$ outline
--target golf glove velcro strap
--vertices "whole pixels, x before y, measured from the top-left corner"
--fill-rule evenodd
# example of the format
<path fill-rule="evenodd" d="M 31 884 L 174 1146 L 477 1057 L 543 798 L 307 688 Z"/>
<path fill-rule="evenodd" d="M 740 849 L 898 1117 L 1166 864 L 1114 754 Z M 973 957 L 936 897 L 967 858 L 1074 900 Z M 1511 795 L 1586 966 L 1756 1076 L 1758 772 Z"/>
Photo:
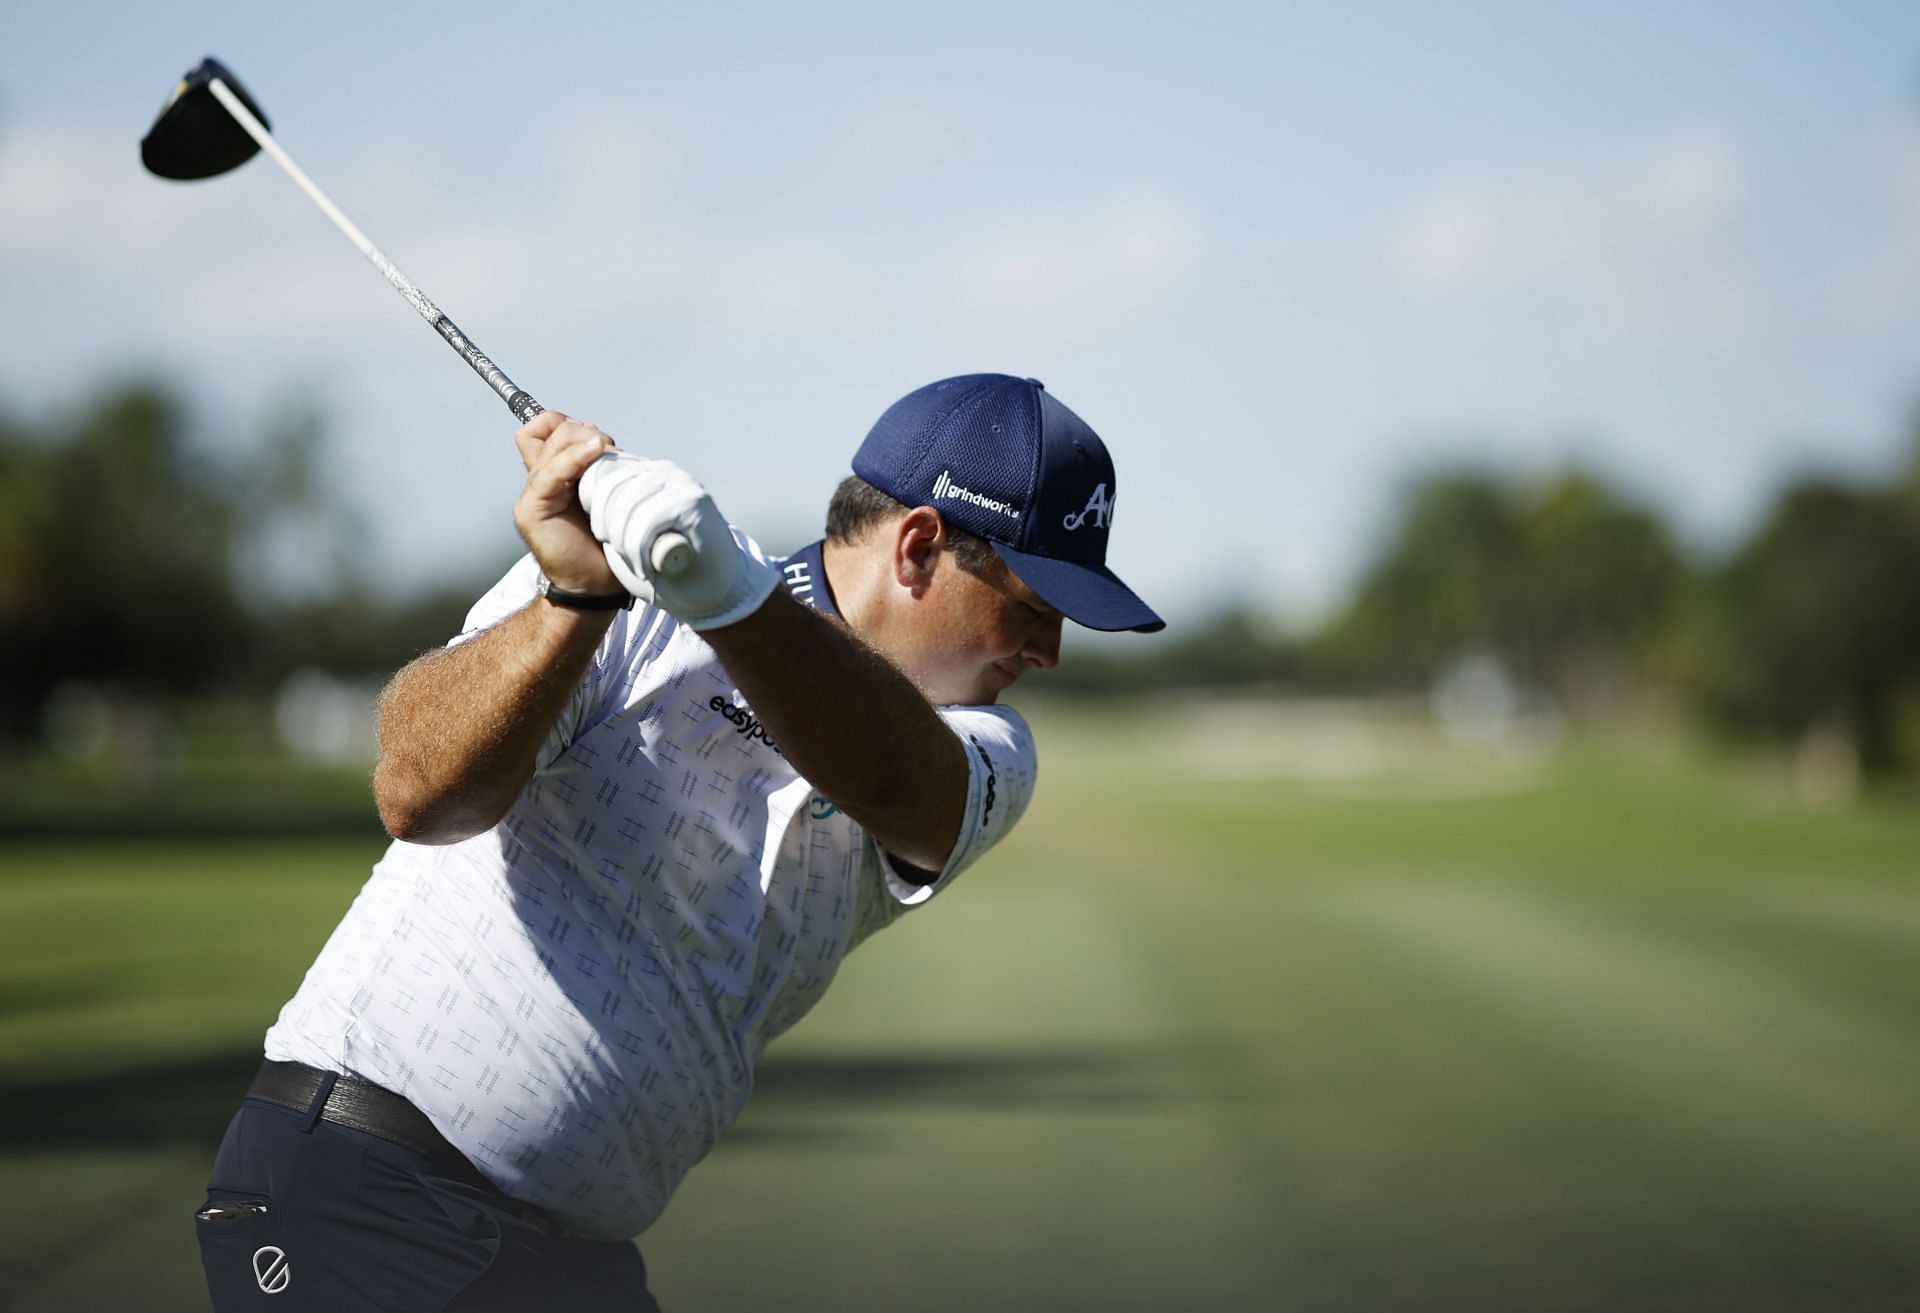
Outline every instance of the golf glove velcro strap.
<path fill-rule="evenodd" d="M 636 598 L 656 604 L 696 631 L 723 628 L 752 614 L 779 584 L 779 571 L 744 550 L 702 485 L 677 465 L 616 450 L 607 452 L 586 471 L 579 481 L 579 498 L 613 573 Z M 671 531 L 685 536 L 692 560 L 678 574 L 662 575 L 653 566 L 654 543 L 661 534 Z"/>

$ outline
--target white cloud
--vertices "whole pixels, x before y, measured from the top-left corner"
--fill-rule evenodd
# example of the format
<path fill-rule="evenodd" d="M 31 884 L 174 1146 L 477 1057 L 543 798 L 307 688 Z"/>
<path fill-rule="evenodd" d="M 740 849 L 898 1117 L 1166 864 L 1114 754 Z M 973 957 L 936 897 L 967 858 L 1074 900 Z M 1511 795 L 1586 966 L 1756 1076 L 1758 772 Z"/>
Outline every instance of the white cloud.
<path fill-rule="evenodd" d="M 941 259 L 936 279 L 950 303 L 980 315 L 1047 315 L 1092 322 L 1135 307 L 1175 286 L 1190 264 L 1196 247 L 1195 225 L 1183 209 L 1164 198 L 1143 197 L 1117 201 L 1081 214 L 1028 220 L 1000 226 L 956 241 Z"/>
<path fill-rule="evenodd" d="M 1888 291 L 1905 309 L 1911 309 L 1920 296 L 1920 141 L 1909 141 L 1897 155 L 1892 168 L 1897 206 L 1898 236 L 1888 272 Z"/>
<path fill-rule="evenodd" d="M 463 179 L 423 141 L 372 141 L 345 164 L 334 160 L 317 180 L 413 280 L 457 319 L 485 320 L 525 305 L 530 287 L 583 298 L 591 316 L 615 320 L 638 303 L 670 313 L 681 323 L 773 331 L 811 326 L 848 303 L 847 263 L 819 242 L 774 231 L 715 237 L 667 204 L 675 151 L 644 125 L 605 116 L 569 123 L 538 156 L 539 186 L 501 191 L 497 179 Z M 144 301 L 165 328 L 211 348 L 291 339 L 309 347 L 349 344 L 381 310 L 376 274 L 351 272 L 362 260 L 269 162 L 256 161 L 236 176 L 186 184 L 162 182 L 144 172 L 131 141 L 26 124 L 0 140 L 0 269 L 58 273 L 74 296 L 115 301 L 125 314 Z M 387 313 L 408 313 L 396 297 Z"/>
<path fill-rule="evenodd" d="M 1884 246 L 1869 251 L 1851 265 L 1836 292 L 1838 315 L 1848 323 L 1880 324 L 1896 319 L 1911 323 L 1920 304 L 1920 138 L 1908 137 L 1895 143 L 1887 162 L 1885 176 L 1890 204 L 1892 230 Z"/>
<path fill-rule="evenodd" d="M 1388 235 L 1386 256 L 1392 282 L 1403 290 L 1429 298 L 1468 298 L 1507 293 L 1538 294 L 1560 301 L 1609 332 L 1638 337 L 1720 336 L 1737 331 L 1753 312 L 1755 289 L 1737 254 L 1746 183 L 1742 160 L 1730 144 L 1712 133 L 1679 132 L 1629 160 L 1546 165 L 1441 185 L 1419 199 Z"/>
<path fill-rule="evenodd" d="M 144 171 L 132 140 L 108 140 L 61 129 L 10 128 L 0 142 L 0 259 L 29 261 L 55 267 L 121 267 L 163 255 L 205 219 L 205 211 L 189 193 L 200 190 L 196 184 L 162 184 Z"/>
<path fill-rule="evenodd" d="M 963 140 L 969 130 L 965 115 L 956 111 L 955 105 L 923 92 L 902 91 L 865 100 L 840 115 L 831 125 L 821 142 L 817 167 L 838 172 L 857 180 L 912 177 L 938 167 L 927 144 Z"/>
<path fill-rule="evenodd" d="M 726 254 L 726 276 L 715 281 L 720 294 L 719 306 L 743 326 L 764 329 L 802 327 L 831 317 L 852 295 L 853 275 L 836 256 L 813 243 L 785 237 L 756 243 Z"/>
<path fill-rule="evenodd" d="M 270 162 L 256 161 L 240 174 L 188 183 L 162 181 L 145 172 L 131 141 L 26 124 L 0 140 L 0 270 L 56 274 L 71 301 L 109 307 L 123 320 L 151 314 L 156 327 L 208 346 L 244 345 L 270 339 L 313 344 L 330 335 L 344 340 L 365 326 L 380 294 L 375 272 L 349 273 L 363 260 Z M 386 245 L 360 200 L 377 197 L 376 216 L 429 215 L 435 194 L 417 152 L 381 151 L 336 185 L 317 179 L 357 221 L 373 223 L 375 243 Z M 509 238 L 445 214 L 451 226 L 435 228 L 433 216 L 420 221 L 427 238 L 410 229 L 408 245 L 430 245 L 435 268 L 470 273 L 473 296 L 453 295 L 463 305 L 487 294 L 481 266 L 512 244 Z M 411 277 L 421 278 L 418 265 L 406 252 L 388 250 Z"/>
<path fill-rule="evenodd" d="M 620 108 L 567 122 L 528 151 L 514 175 L 537 185 L 503 186 L 500 176 L 472 177 L 426 138 L 386 136 L 306 162 L 318 181 L 423 290 L 463 324 L 494 322 L 540 296 L 568 306 L 586 334 L 641 314 L 696 334 L 795 334 L 898 314 L 902 297 L 957 308 L 962 318 L 1076 333 L 1136 312 L 1177 286 L 1196 252 L 1196 225 L 1185 209 L 1162 196 L 1124 194 L 1078 212 L 1041 213 L 940 242 L 868 250 L 860 233 L 791 231 L 775 209 L 718 225 L 698 210 L 680 179 L 686 155 L 635 110 Z M 57 273 L 68 301 L 112 306 L 120 320 L 205 351 L 273 346 L 350 351 L 379 315 L 408 313 L 269 161 L 255 161 L 235 176 L 182 185 L 156 180 L 141 168 L 132 141 L 48 125 L 18 123 L 0 142 L 0 271 Z M 878 151 L 899 139 L 883 135 L 864 144 Z"/>
<path fill-rule="evenodd" d="M 646 314 L 683 325 L 768 333 L 815 327 L 845 308 L 854 292 L 847 262 L 823 240 L 780 232 L 777 213 L 740 233 L 715 233 L 675 200 L 675 176 L 684 161 L 680 149 L 627 110 L 572 121 L 541 152 L 536 207 L 513 214 L 495 236 L 498 247 L 519 252 L 528 285 L 583 294 L 612 322 L 628 314 Z"/>

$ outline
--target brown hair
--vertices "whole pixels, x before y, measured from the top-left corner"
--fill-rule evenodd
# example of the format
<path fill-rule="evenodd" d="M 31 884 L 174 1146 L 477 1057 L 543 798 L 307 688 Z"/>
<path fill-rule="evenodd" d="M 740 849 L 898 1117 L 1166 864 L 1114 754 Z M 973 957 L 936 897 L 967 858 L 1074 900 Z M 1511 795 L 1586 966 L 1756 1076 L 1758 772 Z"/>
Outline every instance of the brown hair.
<path fill-rule="evenodd" d="M 840 543 L 855 543 L 880 524 L 907 512 L 910 508 L 857 476 L 851 474 L 839 484 L 832 497 L 827 513 L 826 536 Z M 943 517 L 948 545 L 961 569 L 977 576 L 988 575 L 998 566 L 999 558 L 987 541 L 954 526 Z"/>

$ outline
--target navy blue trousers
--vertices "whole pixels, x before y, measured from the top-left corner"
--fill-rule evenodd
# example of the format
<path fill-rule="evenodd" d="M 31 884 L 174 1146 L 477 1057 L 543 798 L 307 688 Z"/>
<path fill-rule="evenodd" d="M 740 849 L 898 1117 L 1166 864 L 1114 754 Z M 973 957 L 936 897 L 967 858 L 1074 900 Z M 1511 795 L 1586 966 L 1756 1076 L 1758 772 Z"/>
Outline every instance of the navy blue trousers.
<path fill-rule="evenodd" d="M 479 1177 L 455 1180 L 428 1158 L 385 1140 L 265 1102 L 247 1100 L 228 1128 L 212 1171 L 207 1202 L 194 1221 L 216 1313 L 318 1313 L 563 1310 L 569 1313 L 658 1313 L 638 1250 L 631 1242 L 601 1242 L 558 1233 Z"/>

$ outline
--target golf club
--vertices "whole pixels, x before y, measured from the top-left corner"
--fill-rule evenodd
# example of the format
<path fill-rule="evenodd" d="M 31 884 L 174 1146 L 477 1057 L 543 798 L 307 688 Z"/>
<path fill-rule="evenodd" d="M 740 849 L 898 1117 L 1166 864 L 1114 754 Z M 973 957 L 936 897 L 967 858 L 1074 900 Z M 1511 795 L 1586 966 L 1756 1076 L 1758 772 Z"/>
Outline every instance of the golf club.
<path fill-rule="evenodd" d="M 520 388 L 354 225 L 275 141 L 263 111 L 229 70 L 209 55 L 177 84 L 141 144 L 142 162 L 151 173 L 173 180 L 198 180 L 232 171 L 264 149 L 405 299 L 504 401 L 522 424 L 545 410 L 529 393 Z M 678 574 L 687 566 L 690 548 L 683 535 L 669 531 L 655 537 L 650 553 L 655 569 L 662 574 Z"/>

